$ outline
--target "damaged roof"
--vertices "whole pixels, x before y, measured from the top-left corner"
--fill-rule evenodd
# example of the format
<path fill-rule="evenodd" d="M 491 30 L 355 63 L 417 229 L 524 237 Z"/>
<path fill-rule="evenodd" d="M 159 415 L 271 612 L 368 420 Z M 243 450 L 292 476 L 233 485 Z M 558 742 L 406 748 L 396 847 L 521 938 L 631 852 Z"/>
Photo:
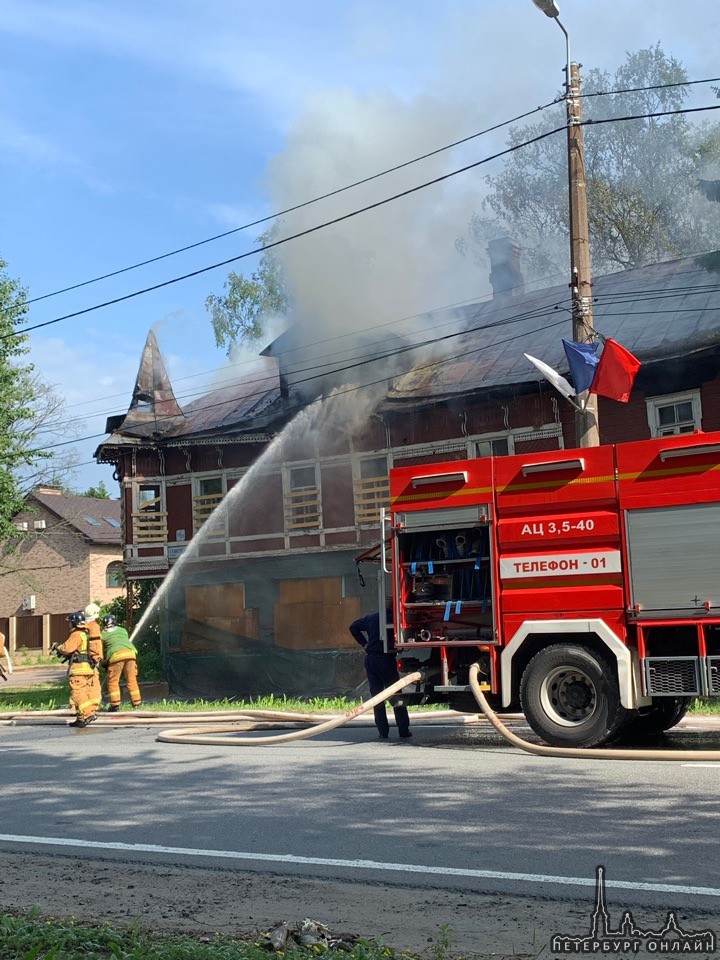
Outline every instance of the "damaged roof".
<path fill-rule="evenodd" d="M 465 333 L 443 343 L 442 354 L 419 361 L 407 374 L 396 379 L 387 397 L 386 407 L 405 400 L 415 402 L 492 388 L 539 381 L 543 377 L 522 355 L 527 352 L 565 374 L 569 370 L 561 340 L 570 338 L 570 292 L 565 284 L 519 296 L 503 303 L 490 302 L 468 306 L 455 313 L 463 322 Z M 680 356 L 708 349 L 720 343 L 720 252 L 702 256 L 651 265 L 597 278 L 593 284 L 595 329 L 603 336 L 614 338 L 645 363 Z"/>
<path fill-rule="evenodd" d="M 405 347 L 390 352 L 400 354 L 413 366 L 404 373 L 395 371 L 383 405 L 386 410 L 407 403 L 432 402 L 462 394 L 539 382 L 543 377 L 522 354 L 529 353 L 565 374 L 568 367 L 560 338 L 570 336 L 571 300 L 568 286 L 563 284 L 508 298 L 497 298 L 432 315 L 427 328 L 437 331 L 437 341 L 408 350 L 409 341 L 397 338 Z M 597 278 L 593 285 L 595 328 L 603 337 L 613 337 L 645 363 L 701 352 L 720 345 L 720 252 L 641 267 Z M 128 414 L 108 420 L 109 437 L 100 447 L 95 456 L 112 458 L 112 448 L 137 443 L 139 439 L 168 442 L 192 437 L 241 435 L 271 429 L 298 406 L 284 397 L 274 355 L 278 341 L 264 350 L 266 369 L 242 382 L 233 380 L 212 390 L 181 409 L 175 398 L 153 333 L 148 337 Z M 280 337 L 289 342 L 291 335 L 287 332 Z"/>

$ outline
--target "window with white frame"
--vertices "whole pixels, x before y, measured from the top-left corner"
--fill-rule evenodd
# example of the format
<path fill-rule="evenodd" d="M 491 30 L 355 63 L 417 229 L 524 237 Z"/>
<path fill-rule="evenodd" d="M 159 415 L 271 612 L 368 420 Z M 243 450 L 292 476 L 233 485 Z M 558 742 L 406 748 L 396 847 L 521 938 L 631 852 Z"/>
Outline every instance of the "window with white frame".
<path fill-rule="evenodd" d="M 207 520 L 224 497 L 225 493 L 225 482 L 222 475 L 215 475 L 211 476 L 203 476 L 194 478 L 195 488 L 195 494 L 193 498 L 193 523 L 195 531 L 199 530 Z M 217 533 L 224 532 L 218 528 Z"/>
<path fill-rule="evenodd" d="M 354 496 L 356 520 L 358 524 L 375 524 L 379 522 L 381 508 L 389 505 L 389 484 L 388 459 L 386 455 L 370 457 L 363 457 L 358 464 L 358 472 L 359 476 L 354 485 Z"/>
<path fill-rule="evenodd" d="M 505 436 L 491 438 L 478 440 L 475 444 L 475 456 L 478 458 L 493 456 L 504 456 L 510 453 L 509 437 Z"/>
<path fill-rule="evenodd" d="M 284 509 L 286 530 L 299 532 L 320 527 L 320 491 L 317 476 L 317 464 L 286 467 L 285 478 L 285 488 Z"/>
<path fill-rule="evenodd" d="M 651 436 L 659 437 L 690 433 L 701 429 L 702 414 L 700 394 L 697 390 L 674 395 L 647 398 L 647 410 Z"/>

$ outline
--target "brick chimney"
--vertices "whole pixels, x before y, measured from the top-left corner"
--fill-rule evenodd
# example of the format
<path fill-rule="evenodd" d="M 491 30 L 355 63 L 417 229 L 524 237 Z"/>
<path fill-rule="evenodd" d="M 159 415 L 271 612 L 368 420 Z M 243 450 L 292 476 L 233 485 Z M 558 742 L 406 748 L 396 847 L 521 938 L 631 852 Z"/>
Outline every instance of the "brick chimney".
<path fill-rule="evenodd" d="M 520 259 L 521 247 L 506 237 L 490 240 L 487 248 L 491 266 L 489 277 L 493 291 L 493 299 L 503 301 L 512 299 L 521 294 L 524 281 L 520 266 Z"/>

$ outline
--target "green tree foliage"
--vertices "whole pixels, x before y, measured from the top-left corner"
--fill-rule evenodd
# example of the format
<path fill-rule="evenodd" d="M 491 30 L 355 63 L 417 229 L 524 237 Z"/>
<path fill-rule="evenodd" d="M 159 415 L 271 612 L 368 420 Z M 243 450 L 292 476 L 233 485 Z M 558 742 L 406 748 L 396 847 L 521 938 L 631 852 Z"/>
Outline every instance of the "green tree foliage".
<path fill-rule="evenodd" d="M 102 481 L 96 486 L 91 486 L 80 495 L 83 496 L 98 499 L 111 499 L 110 494 L 105 485 L 104 481 Z"/>
<path fill-rule="evenodd" d="M 144 681 L 160 680 L 166 678 L 162 661 L 160 633 L 157 619 L 151 617 L 139 636 L 133 640 L 138 650 L 140 679 Z M 136 625 L 149 605 L 163 582 L 161 579 L 145 579 L 134 582 L 132 591 L 133 601 L 132 622 Z M 125 596 L 120 596 L 102 608 L 102 617 L 109 614 L 115 616 L 118 624 L 127 627 L 127 609 Z"/>
<path fill-rule="evenodd" d="M 599 274 L 707 250 L 720 243 L 720 227 L 716 210 L 698 188 L 699 174 L 710 150 L 716 149 L 719 126 L 699 125 L 682 115 L 624 121 L 585 127 L 586 169 L 593 267 Z M 486 240 L 505 232 L 523 246 L 524 262 L 539 278 L 567 267 L 568 202 L 566 138 L 562 132 L 514 152 L 500 174 L 486 178 L 490 192 L 469 226 L 477 257 L 483 257 Z M 684 67 L 658 45 L 631 53 L 614 75 L 596 69 L 585 72 L 582 90 L 584 119 L 596 120 L 616 116 L 642 115 L 681 108 L 689 92 L 685 86 L 593 97 L 586 95 L 603 91 L 677 83 L 688 79 Z M 509 141 L 512 146 L 565 124 L 565 108 L 563 103 L 534 124 L 514 129 Z"/>
<path fill-rule="evenodd" d="M 210 315 L 216 345 L 225 348 L 228 355 L 236 344 L 256 344 L 263 336 L 265 319 L 272 314 L 286 314 L 288 309 L 288 301 L 280 264 L 272 250 L 267 250 L 261 255 L 257 270 L 248 277 L 231 271 L 223 287 L 225 292 L 221 295 L 210 294 L 206 299 L 205 306 Z M 277 235 L 277 227 L 273 226 L 257 239 L 265 245 Z"/>
<path fill-rule="evenodd" d="M 7 264 L 0 258 L 0 541 L 4 542 L 17 535 L 12 519 L 25 505 L 23 500 L 22 473 L 35 465 L 47 455 L 35 450 L 36 442 L 33 426 L 33 408 L 36 397 L 32 365 L 24 361 L 28 352 L 27 335 L 15 333 L 16 328 L 21 325 L 27 312 L 26 291 L 6 273 Z"/>

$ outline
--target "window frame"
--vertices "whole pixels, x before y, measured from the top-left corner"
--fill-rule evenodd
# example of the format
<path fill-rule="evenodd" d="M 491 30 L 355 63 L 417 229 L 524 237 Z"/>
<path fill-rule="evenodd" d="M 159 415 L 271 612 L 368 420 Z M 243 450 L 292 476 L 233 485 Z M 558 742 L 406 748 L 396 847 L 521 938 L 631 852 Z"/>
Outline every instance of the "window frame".
<path fill-rule="evenodd" d="M 132 497 L 133 505 L 132 518 L 132 546 L 147 547 L 166 546 L 168 539 L 166 488 L 164 481 L 160 479 L 152 480 L 134 480 Z M 158 500 L 154 510 L 144 513 L 141 495 L 144 488 L 152 488 L 157 492 L 157 496 L 147 501 Z M 138 521 L 144 516 L 156 518 L 153 531 L 143 535 Z"/>
<path fill-rule="evenodd" d="M 107 564 L 105 571 L 105 583 L 106 589 L 121 589 L 124 585 L 124 564 L 120 561 L 114 560 Z M 110 582 L 111 573 L 110 575 L 111 568 L 114 568 L 114 572 L 119 573 L 119 582 L 115 583 Z"/>
<path fill-rule="evenodd" d="M 226 473 L 222 471 L 213 471 L 205 474 L 193 474 L 191 491 L 192 501 L 192 512 L 193 536 L 197 534 L 205 525 L 207 518 L 198 524 L 196 502 L 198 498 L 217 495 L 202 492 L 202 485 L 205 481 L 216 480 L 220 481 L 222 499 L 226 498 L 228 490 Z M 213 530 L 210 535 L 214 537 L 220 537 L 227 536 L 227 516 L 224 523 L 218 528 Z"/>
<path fill-rule="evenodd" d="M 493 452 L 488 456 L 508 456 L 514 454 L 514 443 L 515 435 L 511 431 L 497 432 L 492 434 L 472 436 L 472 459 L 487 459 L 487 456 L 481 456 L 477 451 L 478 445 L 482 443 L 494 443 L 500 440 L 505 440 L 508 449 L 506 454 L 497 454 Z M 522 436 L 518 434 L 518 439 L 522 440 Z"/>
<path fill-rule="evenodd" d="M 316 459 L 303 461 L 298 461 L 283 463 L 282 468 L 283 503 L 283 523 L 285 536 L 293 536 L 301 534 L 317 534 L 323 528 L 321 475 L 320 462 Z M 292 514 L 292 507 L 291 494 L 305 490 L 317 490 L 317 520 L 316 524 L 304 527 L 294 527 L 288 522 L 301 516 Z M 315 487 L 292 487 L 292 475 L 295 470 L 314 469 Z M 310 507 L 301 509 L 310 510 Z"/>
<path fill-rule="evenodd" d="M 678 393 L 646 398 L 647 414 L 651 437 L 657 439 L 669 436 L 677 436 L 694 432 L 702 429 L 702 407 L 700 389 L 695 389 Z M 659 412 L 660 408 L 689 402 L 692 404 L 693 424 L 692 430 L 684 431 L 662 432 L 668 429 L 659 423 Z"/>
<path fill-rule="evenodd" d="M 353 457 L 352 467 L 353 481 L 353 507 L 356 525 L 362 528 L 372 528 L 377 527 L 380 521 L 380 508 L 376 519 L 358 516 L 358 507 L 362 506 L 363 502 L 358 500 L 358 493 L 362 491 L 361 486 L 364 480 L 372 479 L 362 477 L 362 465 L 370 461 L 384 459 L 388 481 L 387 492 L 387 501 L 389 505 L 389 472 L 393 465 L 392 450 L 383 450 L 372 452 L 364 452 Z"/>

